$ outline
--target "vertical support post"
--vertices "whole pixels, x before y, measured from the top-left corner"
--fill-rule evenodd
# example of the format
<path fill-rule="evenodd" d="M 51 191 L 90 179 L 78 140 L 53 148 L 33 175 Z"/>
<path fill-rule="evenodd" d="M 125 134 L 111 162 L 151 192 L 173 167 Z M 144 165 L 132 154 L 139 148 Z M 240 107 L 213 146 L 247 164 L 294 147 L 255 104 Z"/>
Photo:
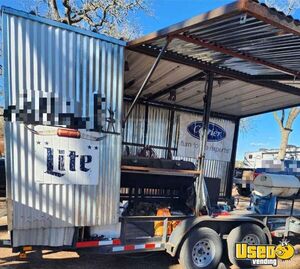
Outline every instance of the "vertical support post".
<path fill-rule="evenodd" d="M 146 103 L 145 108 L 145 118 L 144 133 L 144 146 L 146 146 L 147 139 L 148 129 L 148 121 L 149 109 L 149 105 L 150 104 Z"/>
<path fill-rule="evenodd" d="M 126 241 L 127 225 L 127 220 L 126 218 L 122 218 L 121 221 L 121 231 L 120 235 L 121 243 L 124 245 L 126 245 Z"/>
<path fill-rule="evenodd" d="M 278 198 L 276 198 L 275 213 L 274 211 L 275 216 L 277 214 L 278 206 L 278 201 L 279 203 Z"/>
<path fill-rule="evenodd" d="M 165 243 L 167 242 L 168 226 L 168 218 L 166 218 L 165 220 L 164 218 L 163 225 L 163 230 L 162 243 L 166 244 Z"/>
<path fill-rule="evenodd" d="M 203 99 L 204 104 L 203 111 L 203 121 L 200 136 L 200 148 L 198 158 L 198 165 L 197 170 L 201 172 L 196 181 L 196 200 L 195 213 L 198 217 L 200 213 L 200 209 L 203 207 L 204 203 L 203 198 L 202 192 L 203 194 L 204 173 L 205 150 L 206 149 L 207 139 L 209 124 L 211 105 L 213 86 L 214 75 L 210 70 L 207 74 L 207 77 L 205 87 L 205 93 Z"/>
<path fill-rule="evenodd" d="M 167 142 L 167 146 L 168 148 L 166 153 L 166 157 L 167 159 L 171 159 L 172 154 L 171 156 L 170 152 L 171 153 L 172 142 L 173 134 L 173 130 L 174 122 L 175 112 L 173 108 L 170 112 L 169 123 L 168 133 Z"/>
<path fill-rule="evenodd" d="M 156 59 L 147 75 L 136 96 L 131 105 L 123 121 L 123 126 L 124 128 L 125 124 L 129 117 L 137 101 L 141 95 L 145 88 L 152 75 L 156 69 L 161 59 L 163 54 L 167 48 L 171 40 L 168 36 L 167 39 L 167 40 L 164 46 L 161 50 L 159 54 Z"/>
<path fill-rule="evenodd" d="M 295 198 L 293 196 L 292 201 L 292 203 L 290 213 L 290 217 L 294 216 L 293 215 L 294 209 Z"/>
<path fill-rule="evenodd" d="M 233 177 L 234 173 L 236 156 L 237 149 L 238 137 L 239 131 L 240 119 L 237 119 L 235 123 L 235 127 L 233 140 L 233 144 L 230 163 L 229 170 L 228 174 L 227 172 L 226 187 L 225 194 L 225 198 L 230 199 L 232 194 L 233 181 Z"/>

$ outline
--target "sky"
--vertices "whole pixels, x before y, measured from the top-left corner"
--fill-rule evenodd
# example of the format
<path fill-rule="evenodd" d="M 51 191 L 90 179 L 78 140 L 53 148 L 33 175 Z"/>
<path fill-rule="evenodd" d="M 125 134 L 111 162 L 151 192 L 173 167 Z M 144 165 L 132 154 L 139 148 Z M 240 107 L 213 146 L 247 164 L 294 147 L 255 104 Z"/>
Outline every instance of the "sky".
<path fill-rule="evenodd" d="M 144 35 L 189 18 L 196 15 L 203 13 L 218 7 L 233 2 L 226 0 L 150 0 L 150 7 L 154 14 L 152 17 L 147 14 L 141 13 L 136 14 L 134 19 L 140 23 Z M 272 113 L 262 115 L 253 117 L 247 119 L 247 125 L 248 127 L 246 132 L 240 132 L 238 141 L 237 160 L 242 160 L 245 152 L 260 150 L 260 148 L 278 148 L 280 144 L 280 134 L 278 125 L 275 121 Z M 0 0 L 0 5 L 10 6 L 22 10 L 29 6 L 30 6 L 30 0 L 21 1 L 23 0 Z M 289 144 L 297 145 L 300 146 L 299 138 L 300 136 L 300 115 L 294 123 L 293 130 L 290 136 Z M 296 18 L 300 18 L 300 9 L 292 15 Z"/>

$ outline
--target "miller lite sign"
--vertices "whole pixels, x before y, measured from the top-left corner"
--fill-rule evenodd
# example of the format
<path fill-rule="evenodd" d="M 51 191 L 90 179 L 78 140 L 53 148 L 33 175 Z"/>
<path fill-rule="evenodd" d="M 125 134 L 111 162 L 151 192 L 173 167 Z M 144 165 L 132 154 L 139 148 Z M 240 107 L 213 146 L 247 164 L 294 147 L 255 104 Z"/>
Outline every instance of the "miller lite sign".
<path fill-rule="evenodd" d="M 62 137 L 55 135 L 35 135 L 35 181 L 39 183 L 54 184 L 97 185 L 99 172 L 99 152 L 100 142 L 96 140 L 68 137 Z M 48 128 L 50 127 L 42 126 L 39 128 Z"/>

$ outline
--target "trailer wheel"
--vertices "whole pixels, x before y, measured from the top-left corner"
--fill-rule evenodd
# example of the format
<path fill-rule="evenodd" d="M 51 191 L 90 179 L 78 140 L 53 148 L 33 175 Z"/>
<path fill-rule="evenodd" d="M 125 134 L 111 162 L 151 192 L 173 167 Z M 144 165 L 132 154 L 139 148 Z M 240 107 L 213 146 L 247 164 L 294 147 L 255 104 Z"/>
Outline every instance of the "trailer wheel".
<path fill-rule="evenodd" d="M 228 257 L 231 263 L 238 266 L 242 268 L 247 268 L 252 267 L 251 264 L 250 260 L 236 260 L 235 257 L 235 244 L 238 243 L 247 243 L 248 245 L 267 244 L 267 240 L 266 236 L 264 232 L 259 226 L 255 224 L 247 223 L 248 224 L 243 224 L 237 227 L 230 232 L 227 239 Z"/>
<path fill-rule="evenodd" d="M 222 256 L 222 242 L 220 236 L 213 230 L 209 228 L 204 227 L 197 229 L 193 230 L 184 241 L 180 251 L 179 261 L 182 266 L 187 269 L 195 269 L 199 268 L 206 269 L 213 269 L 217 268 Z"/>

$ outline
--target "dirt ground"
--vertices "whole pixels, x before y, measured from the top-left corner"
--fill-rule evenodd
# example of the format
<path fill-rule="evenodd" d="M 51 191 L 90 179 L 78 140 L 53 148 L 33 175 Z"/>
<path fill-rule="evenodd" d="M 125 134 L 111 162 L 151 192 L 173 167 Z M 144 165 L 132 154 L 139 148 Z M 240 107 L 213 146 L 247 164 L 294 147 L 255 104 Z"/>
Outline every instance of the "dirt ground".
<path fill-rule="evenodd" d="M 83 269 L 87 268 L 91 269 L 106 268 L 115 269 L 120 268 L 125 269 L 129 268 L 134 269 L 142 268 L 161 269 L 169 268 L 172 269 L 177 269 L 181 268 L 177 260 L 164 253 L 165 252 L 128 255 L 103 255 L 87 254 L 80 256 L 75 252 L 69 252 L 63 251 L 59 252 L 43 251 L 42 255 L 37 252 L 30 252 L 26 260 L 19 259 L 18 254 L 12 252 L 10 248 L 0 248 L 0 268 L 15 269 L 54 269 L 52 268 L 59 269 Z M 280 262 L 277 268 L 284 269 L 300 269 L 300 245 L 295 245 L 296 254 L 290 261 Z M 0 198 L 0 239 L 9 238 L 6 229 L 6 213 L 4 200 Z M 237 210 L 244 210 L 249 204 L 249 199 L 244 197 L 239 197 L 235 191 L 234 196 L 238 199 Z M 287 203 L 280 203 L 280 209 L 279 213 L 285 212 L 290 205 Z M 295 204 L 296 214 L 300 214 L 300 202 Z M 254 268 L 262 269 L 273 268 L 270 266 L 262 266 Z M 231 266 L 230 269 L 237 269 L 237 267 Z"/>

